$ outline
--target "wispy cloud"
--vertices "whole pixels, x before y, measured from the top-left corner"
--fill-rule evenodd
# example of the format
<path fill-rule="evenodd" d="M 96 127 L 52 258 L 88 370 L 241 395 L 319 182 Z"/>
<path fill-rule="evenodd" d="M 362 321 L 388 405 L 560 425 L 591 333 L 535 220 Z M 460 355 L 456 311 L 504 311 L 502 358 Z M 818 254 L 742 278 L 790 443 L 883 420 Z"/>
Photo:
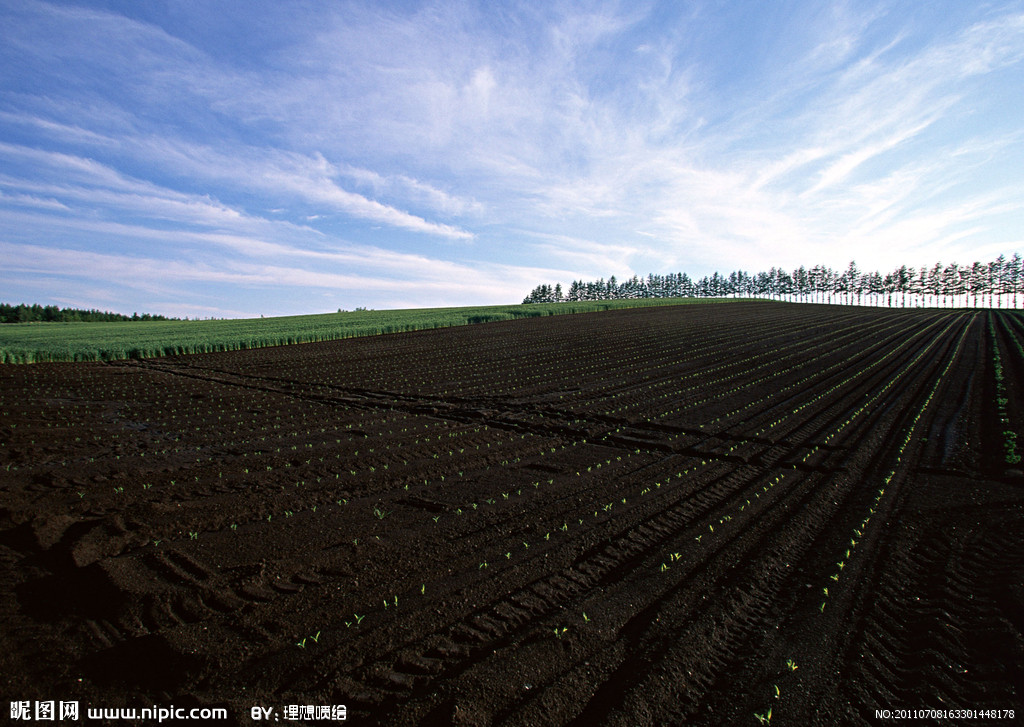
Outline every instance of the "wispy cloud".
<path fill-rule="evenodd" d="M 0 188 L 0 205 L 12 205 L 33 207 L 55 211 L 68 211 L 69 208 L 54 198 L 42 198 L 31 195 L 16 193 L 14 194 L 6 193 Z M 0 187 L 4 184 L 3 178 L 0 178 Z"/>
<path fill-rule="evenodd" d="M 301 198 L 326 210 L 337 210 L 357 218 L 381 223 L 413 231 L 455 239 L 470 240 L 474 237 L 472 233 L 449 224 L 429 221 L 421 217 L 344 189 L 327 175 L 299 174 L 282 169 L 265 168 L 255 186 L 260 186 L 267 192 L 298 194 Z"/>
<path fill-rule="evenodd" d="M 793 264 L 823 259 L 834 264 L 854 250 L 878 252 L 879 264 L 889 263 L 901 251 L 918 256 L 923 247 L 940 256 L 957 242 L 985 230 L 993 217 L 1009 212 L 1003 206 L 966 203 L 955 216 L 928 211 L 948 205 L 949 179 L 961 179 L 960 196 L 977 196 L 968 186 L 976 177 L 957 177 L 973 163 L 954 155 L 966 134 L 1003 146 L 1015 144 L 1019 156 L 1019 140 L 996 140 L 982 124 L 946 137 L 947 130 L 973 114 L 978 91 L 970 86 L 972 76 L 1018 65 L 1024 42 L 1019 15 L 1012 14 L 975 24 L 939 43 L 909 52 L 900 52 L 901 27 L 891 28 L 888 35 L 864 23 L 831 43 L 823 39 L 806 58 L 821 61 L 821 68 L 801 68 L 818 82 L 813 88 L 798 80 L 791 91 L 781 87 L 758 114 L 759 100 L 751 96 L 735 101 L 753 108 L 737 115 L 738 130 L 729 119 L 700 130 L 701 146 L 692 145 L 688 136 L 657 143 L 635 129 L 644 122 L 635 118 L 618 126 L 632 130 L 629 136 L 604 131 L 603 164 L 590 165 L 588 173 L 546 187 L 552 206 L 614 218 L 647 219 L 638 231 L 662 242 L 677 265 L 698 260 L 703 266 Z M 888 197 L 873 202 L 887 210 L 888 223 L 905 218 L 906 224 L 888 227 L 883 246 L 866 237 L 879 232 L 856 225 L 865 209 L 856 207 L 865 188 L 873 186 L 877 196 L 888 186 Z M 773 138 L 763 139 L 747 126 L 753 116 L 773 130 Z M 788 113 L 789 98 L 805 96 L 797 114 Z M 1020 181 L 1001 191 L 1001 196 L 1015 193 Z M 940 163 L 921 163 L 922 152 L 927 159 L 944 158 Z M 964 57 L 984 59 L 964 66 Z M 885 183 L 899 178 L 899 189 Z M 700 109 L 700 97 L 689 96 Z M 873 30 L 872 41 L 862 36 Z"/>
<path fill-rule="evenodd" d="M 123 141 L 139 156 L 173 171 L 232 185 L 238 190 L 257 190 L 268 195 L 297 196 L 325 212 L 339 212 L 359 218 L 427 234 L 471 241 L 473 234 L 450 224 L 434 222 L 343 188 L 336 182 L 336 177 L 353 174 L 351 166 L 341 169 L 330 164 L 320 155 L 309 157 L 250 148 L 237 149 L 230 155 L 211 148 L 180 142 L 168 143 L 160 139 L 142 137 Z M 129 180 L 114 169 L 88 158 L 0 143 L 0 155 L 15 157 L 73 174 L 76 178 L 98 185 L 124 189 L 145 186 L 139 180 Z M 475 204 L 403 175 L 397 178 L 392 186 L 412 191 L 412 195 L 426 200 L 436 209 L 441 208 L 448 214 L 462 213 L 477 208 Z M 388 179 L 361 169 L 358 176 L 384 182 Z M 101 144 L 112 143 L 112 139 L 96 134 L 89 139 Z M 111 201 L 110 195 L 93 195 L 96 202 Z M 164 190 L 163 194 L 181 199 L 187 196 Z"/>
<path fill-rule="evenodd" d="M 142 3 L 129 13 L 33 0 L 0 9 L 0 240 L 32 247 L 55 270 L 70 270 L 42 251 L 50 244 L 97 275 L 119 256 L 134 257 L 138 276 L 169 271 L 151 291 L 165 302 L 175 280 L 202 305 L 216 307 L 202 283 L 223 285 L 227 296 L 258 298 L 263 291 L 291 313 L 305 285 L 336 301 L 360 292 L 379 301 L 517 300 L 538 282 L 675 270 L 692 272 L 818 263 L 843 265 L 855 249 L 862 267 L 920 264 L 970 251 L 1020 245 L 1012 203 L 1023 193 L 1024 140 L 1009 103 L 1024 82 L 1024 13 L 1018 1 L 974 6 L 949 0 L 922 6 L 880 2 L 736 4 L 697 3 L 422 3 L 413 8 L 362 2 L 331 3 L 310 13 L 256 0 L 243 9 L 199 7 L 170 13 Z"/>
<path fill-rule="evenodd" d="M 522 296 L 547 269 L 503 265 L 467 266 L 414 255 L 401 255 L 385 250 L 362 249 L 335 254 L 309 253 L 299 258 L 283 257 L 271 262 L 250 261 L 168 260 L 143 254 L 101 253 L 65 247 L 0 242 L 0 256 L 12 262 L 0 277 L 5 284 L 10 276 L 43 275 L 62 280 L 61 289 L 74 289 L 74 281 L 107 280 L 110 288 L 137 290 L 158 296 L 167 296 L 181 284 L 205 286 L 235 286 L 274 290 L 303 290 L 303 300 L 319 299 L 322 294 L 335 294 L 340 290 L 356 290 L 365 298 L 384 294 L 392 306 L 416 307 L 417 291 L 428 290 L 442 302 L 438 305 L 475 305 L 482 298 L 497 293 L 513 301 Z M 196 238 L 230 247 L 245 245 L 245 241 L 207 235 Z M 185 316 L 188 300 L 175 302 L 169 312 Z M 300 300 L 287 313 L 306 312 Z M 257 315 L 261 310 L 252 306 L 244 314 Z"/>

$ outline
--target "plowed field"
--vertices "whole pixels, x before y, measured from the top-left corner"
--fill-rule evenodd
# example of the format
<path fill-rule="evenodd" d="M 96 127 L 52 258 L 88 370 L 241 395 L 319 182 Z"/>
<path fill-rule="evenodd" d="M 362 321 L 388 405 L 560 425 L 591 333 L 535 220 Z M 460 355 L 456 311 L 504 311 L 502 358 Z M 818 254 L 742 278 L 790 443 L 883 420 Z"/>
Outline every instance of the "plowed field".
<path fill-rule="evenodd" d="M 3 700 L 79 700 L 82 706 L 227 706 L 231 723 L 252 724 L 251 707 L 273 708 L 283 722 L 287 705 L 345 705 L 352 725 L 758 725 L 877 724 L 876 710 L 1004 710 L 999 720 L 938 712 L 927 724 L 1009 724 L 1024 711 L 1024 486 L 1017 464 L 1006 464 L 1006 431 L 1024 432 L 1024 320 L 1007 311 L 903 310 L 740 302 L 560 316 L 268 349 L 102 364 L 0 366 L 0 681 Z"/>

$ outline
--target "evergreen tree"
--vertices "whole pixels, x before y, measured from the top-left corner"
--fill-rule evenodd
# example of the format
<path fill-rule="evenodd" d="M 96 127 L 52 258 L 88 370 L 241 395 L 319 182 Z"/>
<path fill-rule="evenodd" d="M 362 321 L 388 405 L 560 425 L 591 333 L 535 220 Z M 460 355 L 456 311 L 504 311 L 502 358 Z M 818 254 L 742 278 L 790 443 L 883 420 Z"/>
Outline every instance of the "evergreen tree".
<path fill-rule="evenodd" d="M 906 307 L 908 295 L 917 306 L 926 305 L 945 306 L 986 304 L 1002 308 L 1006 296 L 1011 296 L 1007 306 L 1019 307 L 1024 291 L 1024 268 L 1019 252 L 1008 259 L 1003 255 L 986 264 L 976 262 L 970 266 L 936 264 L 915 270 L 904 265 L 885 275 L 875 271 L 860 271 L 853 260 L 840 275 L 826 266 L 799 267 L 791 274 L 777 267 L 751 275 L 739 269 L 725 276 L 716 271 L 695 282 L 685 273 L 649 274 L 644 278 L 634 275 L 620 285 L 615 276 L 590 282 L 574 280 L 566 295 L 560 285 L 539 285 L 525 298 L 523 303 L 676 297 L 729 297 L 754 296 L 804 302 L 839 302 L 863 304 L 866 295 L 870 304 Z M 97 311 L 59 311 L 51 306 L 0 305 L 0 321 L 65 319 L 69 316 L 97 319 L 101 316 L 115 316 Z M 149 315 L 134 314 L 132 320 L 147 320 Z"/>

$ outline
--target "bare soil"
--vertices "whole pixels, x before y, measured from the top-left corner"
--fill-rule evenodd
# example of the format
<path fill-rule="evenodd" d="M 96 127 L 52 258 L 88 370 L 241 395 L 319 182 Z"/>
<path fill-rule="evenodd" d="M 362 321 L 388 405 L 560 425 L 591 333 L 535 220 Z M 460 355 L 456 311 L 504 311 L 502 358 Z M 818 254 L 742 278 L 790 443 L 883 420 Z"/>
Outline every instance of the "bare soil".
<path fill-rule="evenodd" d="M 79 700 L 82 707 L 224 706 L 231 724 L 252 724 L 250 708 L 298 705 L 347 705 L 347 725 L 757 725 L 766 718 L 783 725 L 881 724 L 875 710 L 1024 710 L 1024 480 L 1004 461 L 1002 430 L 1024 431 L 1024 363 L 1017 350 L 1024 328 L 1013 312 L 901 310 L 740 302 L 581 314 L 238 352 L 102 364 L 0 366 L 0 686 L 3 700 Z M 997 415 L 992 346 L 998 347 L 1009 391 L 1006 423 Z M 951 711 L 900 724 L 1010 724 Z"/>

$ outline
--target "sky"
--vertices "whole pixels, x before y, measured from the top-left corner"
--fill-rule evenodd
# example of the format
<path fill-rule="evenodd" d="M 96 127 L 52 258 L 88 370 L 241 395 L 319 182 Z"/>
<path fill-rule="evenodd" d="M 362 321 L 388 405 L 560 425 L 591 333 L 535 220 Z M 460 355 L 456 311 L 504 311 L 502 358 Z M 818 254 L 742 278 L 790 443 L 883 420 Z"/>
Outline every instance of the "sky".
<path fill-rule="evenodd" d="M 374 309 L 517 303 L 538 284 L 675 272 L 702 275 L 818 265 L 887 272 L 901 265 L 966 264 L 1024 250 L 1024 2 L 779 0 L 413 2 L 280 0 L 0 0 L 0 300 L 198 318 L 289 315 L 365 307 Z"/>

